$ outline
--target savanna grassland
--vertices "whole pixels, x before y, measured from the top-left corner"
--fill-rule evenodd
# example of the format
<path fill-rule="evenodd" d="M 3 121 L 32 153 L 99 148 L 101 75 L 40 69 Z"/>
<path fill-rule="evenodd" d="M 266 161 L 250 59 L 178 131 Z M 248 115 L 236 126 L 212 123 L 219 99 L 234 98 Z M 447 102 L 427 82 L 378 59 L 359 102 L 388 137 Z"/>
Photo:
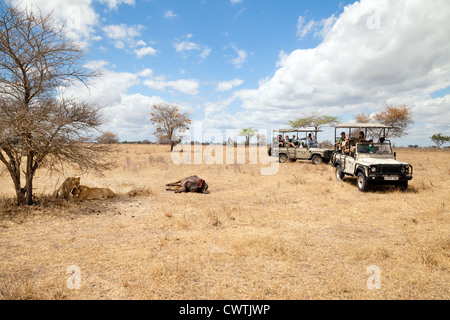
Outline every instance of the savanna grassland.
<path fill-rule="evenodd" d="M 0 177 L 0 299 L 317 299 L 450 299 L 450 151 L 416 149 L 397 149 L 398 158 L 414 165 L 414 176 L 407 191 L 402 192 L 392 187 L 377 187 L 366 193 L 359 192 L 353 179 L 340 183 L 335 180 L 333 166 L 323 164 L 315 166 L 309 162 L 281 163 L 277 175 L 262 176 L 258 164 L 175 165 L 167 146 L 143 145 L 118 145 L 114 168 L 102 174 L 78 172 L 76 168 L 67 168 L 63 175 L 49 175 L 45 168 L 40 170 L 35 180 L 37 205 L 17 208 L 14 204 L 13 185 L 6 171 Z M 82 184 L 95 187 L 108 187 L 119 195 L 116 199 L 84 201 L 80 203 L 51 200 L 50 195 L 67 176 L 80 176 Z M 175 194 L 165 190 L 165 184 L 194 174 L 208 181 L 210 194 Z M 380 289 L 367 289 L 371 265 L 379 268 Z M 68 281 L 72 275 L 66 271 L 73 265 L 80 269 L 79 289 L 69 289 Z"/>

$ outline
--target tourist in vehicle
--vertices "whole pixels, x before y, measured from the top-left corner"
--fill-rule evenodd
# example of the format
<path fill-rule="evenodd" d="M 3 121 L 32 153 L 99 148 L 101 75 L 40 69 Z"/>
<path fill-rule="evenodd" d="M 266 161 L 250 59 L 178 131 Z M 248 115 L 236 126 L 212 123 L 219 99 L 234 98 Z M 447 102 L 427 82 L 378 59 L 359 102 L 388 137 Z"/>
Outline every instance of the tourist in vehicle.
<path fill-rule="evenodd" d="M 373 153 L 374 148 L 373 145 L 373 140 L 371 139 L 367 142 L 369 143 L 363 143 L 358 146 L 358 152 L 361 153 Z"/>
<path fill-rule="evenodd" d="M 307 138 L 307 142 L 310 147 L 314 146 L 315 143 L 312 137 L 312 135 L 310 132 Z"/>
<path fill-rule="evenodd" d="M 365 135 L 363 131 L 360 131 L 359 134 L 359 138 L 357 139 L 357 143 L 362 142 L 366 142 L 366 140 Z"/>
<path fill-rule="evenodd" d="M 288 147 L 295 147 L 295 146 L 290 140 L 288 134 L 285 138 L 285 146 Z"/>
<path fill-rule="evenodd" d="M 295 139 L 297 138 L 295 137 L 297 136 L 293 135 L 293 138 L 289 141 L 294 144 L 295 148 L 296 147 L 299 145 L 299 141 Z"/>
<path fill-rule="evenodd" d="M 351 145 L 350 147 L 350 139 L 347 137 L 346 137 L 344 142 L 341 144 L 342 150 L 344 154 L 350 154 L 352 147 Z"/>
<path fill-rule="evenodd" d="M 336 146 L 338 150 L 342 150 L 345 145 L 346 137 L 346 136 L 345 132 L 341 132 L 341 136 L 340 137 L 336 139 Z"/>
<path fill-rule="evenodd" d="M 380 145 L 378 149 L 378 153 L 389 153 L 391 152 L 389 144 L 385 142 L 385 138 L 383 137 L 381 137 L 379 141 Z"/>
<path fill-rule="evenodd" d="M 279 147 L 284 147 L 284 142 L 281 134 L 279 135 L 278 136 Z"/>

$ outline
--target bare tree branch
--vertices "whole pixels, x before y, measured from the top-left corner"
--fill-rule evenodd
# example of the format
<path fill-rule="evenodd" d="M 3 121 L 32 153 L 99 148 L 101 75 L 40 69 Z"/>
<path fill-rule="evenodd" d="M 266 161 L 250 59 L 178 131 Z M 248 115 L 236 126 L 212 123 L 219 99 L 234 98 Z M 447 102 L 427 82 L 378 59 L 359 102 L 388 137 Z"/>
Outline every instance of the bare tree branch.
<path fill-rule="evenodd" d="M 84 54 L 80 47 L 66 36 L 64 26 L 57 23 L 51 14 L 44 15 L 40 12 L 35 14 L 32 10 L 14 7 L 4 3 L 0 5 L 0 160 L 6 167 L 13 181 L 17 196 L 17 203 L 33 204 L 33 178 L 38 168 L 45 164 L 52 170 L 59 170 L 66 163 L 74 163 L 85 169 L 102 170 L 107 167 L 106 154 L 109 149 L 105 146 L 92 143 L 94 134 L 104 122 L 98 106 L 58 96 L 58 89 L 69 86 L 80 81 L 86 85 L 89 79 L 98 75 L 96 71 L 89 71 L 81 65 Z M 21 184 L 21 160 L 25 160 L 25 188 Z"/>

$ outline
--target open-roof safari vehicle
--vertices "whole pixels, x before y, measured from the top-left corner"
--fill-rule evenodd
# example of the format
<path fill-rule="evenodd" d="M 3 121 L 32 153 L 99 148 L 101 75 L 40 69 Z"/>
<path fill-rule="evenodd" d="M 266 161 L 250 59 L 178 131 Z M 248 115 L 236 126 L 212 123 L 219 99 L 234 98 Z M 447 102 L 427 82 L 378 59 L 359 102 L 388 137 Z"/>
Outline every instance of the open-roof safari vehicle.
<path fill-rule="evenodd" d="M 278 156 L 281 164 L 288 160 L 292 162 L 299 160 L 311 160 L 313 164 L 329 163 L 333 149 L 328 149 L 318 148 L 317 141 L 315 140 L 317 136 L 317 132 L 321 132 L 320 130 L 310 129 L 281 129 L 274 131 L 274 135 L 272 138 L 272 145 L 268 151 L 270 156 Z M 292 144 L 285 143 L 285 137 L 287 136 L 291 137 L 295 134 L 296 143 Z M 281 136 L 283 143 L 280 145 L 278 136 Z M 310 135 L 313 140 L 307 139 Z"/>
<path fill-rule="evenodd" d="M 331 159 L 331 163 L 336 169 L 335 173 L 337 181 L 342 181 L 346 175 L 357 178 L 357 185 L 359 190 L 364 192 L 370 184 L 390 185 L 394 185 L 398 187 L 402 190 L 406 190 L 408 186 L 408 181 L 412 179 L 413 168 L 410 164 L 402 162 L 396 160 L 396 154 L 392 149 L 390 141 L 384 138 L 386 131 L 389 127 L 382 124 L 372 123 L 351 123 L 349 124 L 340 124 L 335 127 L 335 149 L 332 154 Z M 364 138 L 360 140 L 360 132 L 364 133 Z"/>

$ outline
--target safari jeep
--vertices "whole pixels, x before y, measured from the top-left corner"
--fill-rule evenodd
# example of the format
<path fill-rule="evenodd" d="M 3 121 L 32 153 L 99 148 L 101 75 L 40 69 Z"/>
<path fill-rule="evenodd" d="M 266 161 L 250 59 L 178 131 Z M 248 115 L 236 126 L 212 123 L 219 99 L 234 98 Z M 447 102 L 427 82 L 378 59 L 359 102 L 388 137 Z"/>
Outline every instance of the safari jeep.
<path fill-rule="evenodd" d="M 385 137 L 385 129 L 390 127 L 379 124 L 362 124 L 345 124 L 336 126 L 336 130 L 345 128 L 349 128 L 347 145 L 343 147 L 343 144 L 336 144 L 331 159 L 331 163 L 335 168 L 335 173 L 337 181 L 343 181 L 346 176 L 356 177 L 358 189 L 363 192 L 367 190 L 369 185 L 373 184 L 388 185 L 394 185 L 398 187 L 402 190 L 406 190 L 408 186 L 408 181 L 412 179 L 413 168 L 410 164 L 402 162 L 396 160 L 396 153 L 392 151 L 391 141 L 380 138 L 380 142 L 375 143 L 367 138 L 363 141 L 353 138 L 352 129 L 356 129 L 360 132 L 363 131 L 366 138 L 368 132 L 381 137 Z"/>
<path fill-rule="evenodd" d="M 333 149 L 323 149 L 317 147 L 317 141 L 310 145 L 307 140 L 308 133 L 314 134 L 321 131 L 297 129 L 297 130 L 281 129 L 276 132 L 284 136 L 290 133 L 294 134 L 295 132 L 298 140 L 298 145 L 294 147 L 290 146 L 278 146 L 278 138 L 273 136 L 272 145 L 269 149 L 269 156 L 278 156 L 280 163 L 284 163 L 288 160 L 292 162 L 299 160 L 309 160 L 316 165 L 322 163 L 329 163 Z M 299 133 L 305 134 L 305 137 L 299 139 Z"/>

